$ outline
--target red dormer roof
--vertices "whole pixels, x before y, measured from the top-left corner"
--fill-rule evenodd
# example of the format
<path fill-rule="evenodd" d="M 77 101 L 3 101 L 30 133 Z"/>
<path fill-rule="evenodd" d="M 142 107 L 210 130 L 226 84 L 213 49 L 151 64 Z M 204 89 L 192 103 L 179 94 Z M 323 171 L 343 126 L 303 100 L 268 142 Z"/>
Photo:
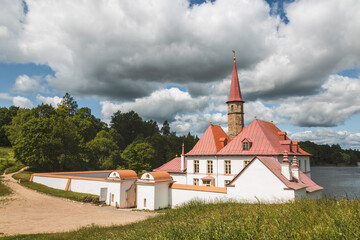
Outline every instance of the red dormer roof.
<path fill-rule="evenodd" d="M 224 141 L 225 142 L 230 142 L 230 139 L 221 127 L 216 125 L 210 125 L 202 136 L 191 151 L 190 151 L 185 155 L 211 155 L 215 154 L 223 148 Z"/>
<path fill-rule="evenodd" d="M 153 169 L 154 172 L 165 171 L 171 173 L 185 173 L 186 171 L 187 170 L 181 171 L 181 157 L 175 157 L 175 158 L 166 163 L 159 167 L 155 169 Z M 187 159 L 185 156 L 185 170 L 187 167 Z"/>
<path fill-rule="evenodd" d="M 278 155 L 283 154 L 284 150 L 289 151 L 289 154 L 304 155 L 311 155 L 300 148 L 299 147 L 299 151 L 294 151 L 296 148 L 292 148 L 290 152 L 291 140 L 287 137 L 272 123 L 256 119 L 247 126 L 247 127 L 243 129 L 241 133 L 237 136 L 226 146 L 216 154 L 223 155 Z M 249 150 L 243 151 L 242 148 L 242 141 L 245 139 L 251 139 L 252 144 Z"/>
<path fill-rule="evenodd" d="M 243 101 L 241 94 L 240 86 L 238 78 L 237 70 L 235 60 L 234 61 L 232 76 L 232 79 L 231 84 L 229 97 L 228 102 L 239 101 Z"/>

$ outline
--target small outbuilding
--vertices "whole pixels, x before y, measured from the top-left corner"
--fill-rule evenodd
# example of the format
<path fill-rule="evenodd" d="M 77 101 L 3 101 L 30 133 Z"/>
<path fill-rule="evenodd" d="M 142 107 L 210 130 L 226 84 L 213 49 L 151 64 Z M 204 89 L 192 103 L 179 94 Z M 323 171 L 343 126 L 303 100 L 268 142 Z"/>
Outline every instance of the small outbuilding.
<path fill-rule="evenodd" d="M 174 182 L 172 178 L 168 172 L 162 171 L 157 172 L 152 172 L 144 173 L 141 177 L 137 182 L 138 195 L 137 196 L 137 208 L 140 209 L 154 210 L 169 207 L 169 186 Z"/>

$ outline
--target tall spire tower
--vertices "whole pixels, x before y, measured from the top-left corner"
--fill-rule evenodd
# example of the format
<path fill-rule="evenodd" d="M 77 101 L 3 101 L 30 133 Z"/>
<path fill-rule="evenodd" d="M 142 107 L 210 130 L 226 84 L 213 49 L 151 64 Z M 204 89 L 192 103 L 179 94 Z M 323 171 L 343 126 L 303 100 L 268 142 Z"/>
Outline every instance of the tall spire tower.
<path fill-rule="evenodd" d="M 235 51 L 233 50 L 234 55 L 233 59 L 234 59 L 233 67 L 232 78 L 229 97 L 228 101 L 226 102 L 228 106 L 228 135 L 231 140 L 237 136 L 242 130 L 244 126 L 244 113 L 243 106 L 244 102 L 241 95 L 240 86 L 238 78 L 237 70 L 236 65 Z"/>

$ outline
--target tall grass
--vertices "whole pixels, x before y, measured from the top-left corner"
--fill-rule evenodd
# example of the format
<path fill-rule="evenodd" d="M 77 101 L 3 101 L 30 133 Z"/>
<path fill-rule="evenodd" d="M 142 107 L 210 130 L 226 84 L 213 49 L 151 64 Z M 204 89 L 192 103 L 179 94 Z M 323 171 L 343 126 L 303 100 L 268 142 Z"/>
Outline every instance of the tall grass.
<path fill-rule="evenodd" d="M 199 202 L 191 202 L 178 209 L 172 209 L 159 216 L 140 222 L 124 226 L 102 227 L 95 226 L 86 228 L 82 228 L 77 231 L 64 233 L 29 235 L 24 235 L 4 239 L 112 239 L 358 239 L 360 235 L 360 204 L 358 200 L 333 200 L 326 199 L 313 201 L 304 200 L 283 204 L 243 204 L 230 202 L 206 204 Z"/>

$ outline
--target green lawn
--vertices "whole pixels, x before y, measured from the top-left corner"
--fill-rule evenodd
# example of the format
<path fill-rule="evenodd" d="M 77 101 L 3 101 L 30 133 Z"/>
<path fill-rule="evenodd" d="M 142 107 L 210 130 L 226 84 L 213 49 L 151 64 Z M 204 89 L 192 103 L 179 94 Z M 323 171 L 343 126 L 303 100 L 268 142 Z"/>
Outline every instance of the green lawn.
<path fill-rule="evenodd" d="M 283 204 L 243 204 L 230 202 L 207 204 L 192 202 L 180 208 L 166 211 L 162 215 L 140 222 L 124 226 L 102 227 L 86 227 L 72 232 L 49 234 L 25 235 L 10 237 L 5 239 L 126 239 L 358 239 L 360 235 L 360 202 L 356 200 L 326 200 L 311 201 L 307 200 Z"/>
<path fill-rule="evenodd" d="M 4 177 L 0 176 L 0 197 L 7 196 L 5 195 L 10 195 L 12 192 L 10 188 L 6 185 L 3 182 L 3 178 Z"/>
<path fill-rule="evenodd" d="M 13 176 L 14 179 L 21 180 L 21 184 L 25 186 L 34 190 L 48 194 L 53 196 L 66 198 L 71 200 L 83 202 L 91 202 L 96 204 L 99 203 L 99 196 L 95 195 L 79 193 L 75 192 L 67 191 L 60 190 L 48 187 L 44 185 L 29 181 L 30 177 L 33 172 L 29 171 L 23 171 Z"/>

